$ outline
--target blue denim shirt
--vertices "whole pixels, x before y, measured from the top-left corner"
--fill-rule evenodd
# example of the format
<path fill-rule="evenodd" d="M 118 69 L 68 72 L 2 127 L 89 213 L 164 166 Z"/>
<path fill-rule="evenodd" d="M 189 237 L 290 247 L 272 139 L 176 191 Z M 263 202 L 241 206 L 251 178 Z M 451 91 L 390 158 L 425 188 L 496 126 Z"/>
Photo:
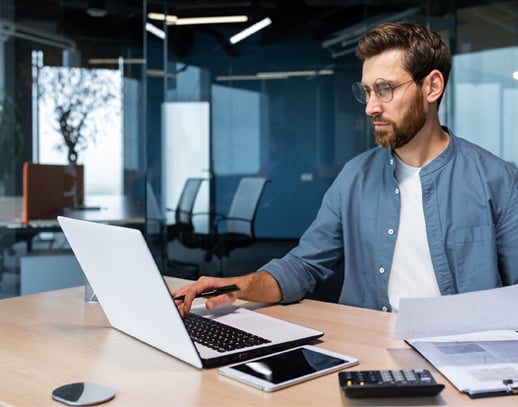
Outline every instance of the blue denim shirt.
<path fill-rule="evenodd" d="M 518 283 L 518 169 L 479 147 L 463 139 L 455 137 L 446 127 L 451 136 L 448 148 L 420 171 L 424 215 L 428 240 L 433 266 L 441 294 L 452 294 L 494 288 Z M 396 160 L 390 150 L 377 147 L 363 153 L 347 162 L 325 195 L 317 217 L 302 237 L 298 245 L 281 259 L 274 259 L 261 268 L 270 272 L 281 286 L 284 303 L 298 301 L 343 265 L 344 282 L 339 300 L 342 304 L 391 311 L 388 296 L 388 281 L 399 224 L 400 200 L 398 184 L 394 174 Z"/>

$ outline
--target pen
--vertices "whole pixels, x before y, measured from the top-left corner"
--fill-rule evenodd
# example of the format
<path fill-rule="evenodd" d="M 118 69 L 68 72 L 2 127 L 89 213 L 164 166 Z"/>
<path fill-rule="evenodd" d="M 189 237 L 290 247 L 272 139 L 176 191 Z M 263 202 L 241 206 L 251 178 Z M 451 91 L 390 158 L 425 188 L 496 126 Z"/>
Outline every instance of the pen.
<path fill-rule="evenodd" d="M 195 297 L 196 298 L 204 298 L 208 297 L 236 291 L 239 291 L 240 289 L 237 285 L 234 284 L 220 287 L 210 290 L 202 292 Z M 184 300 L 185 296 L 186 295 L 182 295 L 178 296 L 172 298 L 175 300 L 180 300 L 178 301 Z"/>

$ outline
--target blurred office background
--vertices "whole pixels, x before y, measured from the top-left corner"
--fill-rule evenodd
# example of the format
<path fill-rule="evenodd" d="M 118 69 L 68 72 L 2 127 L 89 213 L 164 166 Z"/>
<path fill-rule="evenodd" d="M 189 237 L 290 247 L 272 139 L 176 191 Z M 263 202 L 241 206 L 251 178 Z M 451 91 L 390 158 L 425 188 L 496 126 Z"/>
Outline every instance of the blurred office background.
<path fill-rule="evenodd" d="M 187 249 L 176 240 L 167 240 L 160 228 L 175 221 L 173 213 L 187 178 L 204 178 L 194 211 L 227 213 L 239 181 L 246 176 L 264 176 L 270 179 L 259 204 L 255 225 L 257 243 L 232 253 L 223 266 L 226 274 L 248 273 L 273 256 L 279 256 L 295 244 L 316 213 L 322 196 L 346 160 L 374 145 L 362 106 L 353 99 L 350 85 L 361 78 L 361 66 L 353 54 L 356 41 L 363 32 L 382 22 L 404 20 L 419 23 L 439 32 L 454 52 L 454 66 L 441 112 L 441 120 L 460 136 L 474 141 L 510 162 L 518 162 L 518 135 L 514 112 L 518 111 L 518 1 L 460 0 L 454 1 L 382 0 L 177 0 L 0 0 L 0 198 L 22 195 L 22 163 L 67 164 L 74 160 L 85 167 L 85 196 L 123 195 L 141 208 L 149 244 L 163 273 L 188 277 L 214 273 L 216 259 L 209 260 L 204 250 Z M 18 258 L 25 253 L 9 219 L 2 218 L 2 267 L 19 267 Z M 52 235 L 36 238 L 31 250 L 67 246 Z M 244 29 L 267 18 L 268 25 L 237 43 L 230 38 Z M 193 17 L 242 16 L 238 23 L 202 23 Z M 69 133 L 79 135 L 72 152 L 63 139 L 68 126 Z M 196 266 L 183 266 L 167 261 L 173 258 Z"/>

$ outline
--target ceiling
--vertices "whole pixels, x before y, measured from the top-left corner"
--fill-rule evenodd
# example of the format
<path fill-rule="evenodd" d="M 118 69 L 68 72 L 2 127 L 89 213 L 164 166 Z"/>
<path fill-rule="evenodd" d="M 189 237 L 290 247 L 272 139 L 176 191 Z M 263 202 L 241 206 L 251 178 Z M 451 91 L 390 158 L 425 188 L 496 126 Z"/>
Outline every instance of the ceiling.
<path fill-rule="evenodd" d="M 164 11 L 164 3 L 171 13 L 184 17 L 207 15 L 246 14 L 252 23 L 269 15 L 274 22 L 269 30 L 265 30 L 262 36 L 263 43 L 279 41 L 302 32 L 310 32 L 314 38 L 323 39 L 331 33 L 362 20 L 367 15 L 390 12 L 396 12 L 423 2 L 418 0 L 391 0 L 387 1 L 357 0 L 187 0 L 168 1 L 164 0 L 148 0 L 147 5 L 148 11 Z M 96 18 L 86 14 L 90 0 L 14 0 L 15 17 L 18 22 L 36 25 L 76 40 L 104 38 L 110 35 L 114 38 L 120 38 L 119 32 L 133 31 L 142 21 L 142 0 L 101 0 L 107 12 L 106 16 Z M 213 29 L 221 28 L 213 25 Z"/>
<path fill-rule="evenodd" d="M 147 11 L 163 12 L 167 7 L 168 13 L 183 17 L 237 14 L 246 14 L 249 18 L 249 22 L 245 24 L 171 27 L 168 32 L 175 41 L 170 41 L 172 49 L 179 57 L 187 57 L 195 45 L 197 33 L 202 32 L 216 38 L 226 49 L 227 53 L 238 55 L 226 42 L 229 30 L 236 31 L 267 16 L 273 20 L 272 24 L 256 36 L 257 43 L 262 46 L 280 43 L 301 37 L 313 39 L 320 43 L 332 37 L 333 34 L 359 23 L 367 18 L 375 18 L 379 16 L 394 15 L 410 8 L 419 7 L 424 15 L 441 16 L 448 13 L 451 1 L 445 0 L 432 1 L 425 0 L 222 0 L 147 0 Z M 84 46 L 111 47 L 132 47 L 142 45 L 143 2 L 139 0 L 97 0 L 106 11 L 106 16 L 95 17 L 86 12 L 93 0 L 13 0 L 15 21 L 42 31 L 63 36 L 77 43 L 80 48 Z M 456 0 L 460 7 L 477 3 L 488 3 L 489 1 Z"/>

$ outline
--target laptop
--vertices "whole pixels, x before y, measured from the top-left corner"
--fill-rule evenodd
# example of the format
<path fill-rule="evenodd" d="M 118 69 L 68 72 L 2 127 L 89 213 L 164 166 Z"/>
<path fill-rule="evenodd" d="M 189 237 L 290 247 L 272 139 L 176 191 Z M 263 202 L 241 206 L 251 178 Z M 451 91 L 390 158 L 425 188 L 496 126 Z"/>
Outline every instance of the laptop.
<path fill-rule="evenodd" d="M 139 340 L 198 368 L 216 367 L 298 346 L 312 341 L 322 336 L 323 332 L 264 315 L 245 308 L 233 306 L 223 307 L 210 311 L 203 306 L 193 307 L 191 316 L 202 316 L 203 321 L 221 323 L 236 329 L 251 333 L 255 337 L 264 338 L 264 342 L 232 350 L 215 349 L 211 346 L 192 339 L 140 230 L 125 227 L 109 225 L 59 216 L 58 221 L 111 326 Z"/>

